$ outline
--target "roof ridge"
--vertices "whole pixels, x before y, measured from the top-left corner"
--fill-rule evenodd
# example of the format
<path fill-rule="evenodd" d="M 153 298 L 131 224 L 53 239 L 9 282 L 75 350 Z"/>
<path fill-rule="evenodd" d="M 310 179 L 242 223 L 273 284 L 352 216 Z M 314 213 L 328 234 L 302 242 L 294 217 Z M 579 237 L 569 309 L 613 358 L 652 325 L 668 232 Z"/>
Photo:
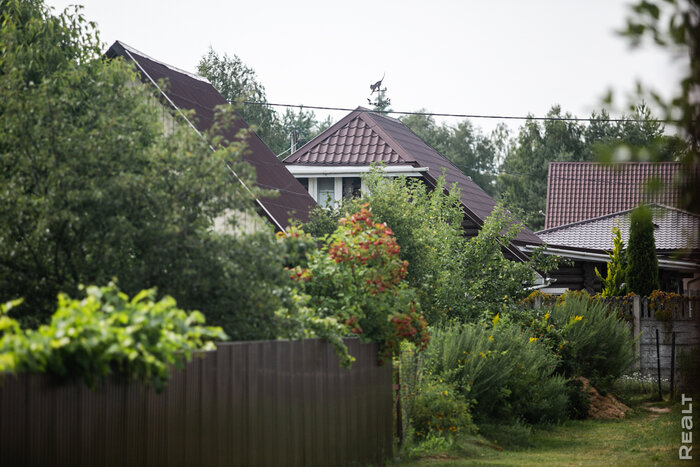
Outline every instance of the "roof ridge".
<path fill-rule="evenodd" d="M 202 81 L 206 83 L 211 84 L 209 80 L 202 76 L 194 73 L 192 73 L 161 61 L 150 56 L 127 44 L 119 40 L 114 41 L 119 44 L 126 50 L 130 52 L 152 61 L 167 68 L 171 70 L 185 75 L 197 80 Z"/>

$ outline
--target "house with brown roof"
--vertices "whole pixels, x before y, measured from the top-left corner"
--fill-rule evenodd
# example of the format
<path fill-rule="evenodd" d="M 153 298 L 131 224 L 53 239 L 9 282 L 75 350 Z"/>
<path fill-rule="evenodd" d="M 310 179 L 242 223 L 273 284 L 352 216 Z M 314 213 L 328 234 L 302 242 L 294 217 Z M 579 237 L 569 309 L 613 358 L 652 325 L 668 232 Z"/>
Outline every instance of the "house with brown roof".
<path fill-rule="evenodd" d="M 125 60 L 134 63 L 143 82 L 156 87 L 162 104 L 170 113 L 197 132 L 202 133 L 209 129 L 214 122 L 215 107 L 228 104 L 225 98 L 203 77 L 181 70 L 157 60 L 117 40 L 105 54 L 107 58 L 121 57 Z M 243 154 L 243 159 L 252 165 L 256 171 L 256 184 L 261 188 L 277 192 L 280 196 L 272 198 L 262 197 L 255 200 L 258 213 L 278 230 L 284 230 L 289 224 L 290 220 L 306 221 L 310 211 L 316 204 L 309 194 L 261 139 L 253 132 L 249 132 L 246 141 L 248 150 Z M 239 118 L 222 136 L 231 141 L 235 141 L 240 130 L 248 129 L 246 122 Z M 193 111 L 194 117 L 185 115 L 182 110 Z"/>
<path fill-rule="evenodd" d="M 320 204 L 336 202 L 364 190 L 361 175 L 369 172 L 371 163 L 383 163 L 386 176 L 396 176 L 419 177 L 429 187 L 434 187 L 438 178 L 443 174 L 448 187 L 455 183 L 459 188 L 462 207 L 465 217 L 463 227 L 467 236 L 475 236 L 497 203 L 468 176 L 414 133 L 399 120 L 359 107 L 283 160 L 289 171 L 306 187 L 313 198 Z M 512 259 L 527 260 L 527 256 L 519 248 L 525 245 L 541 245 L 541 240 L 530 230 L 524 228 L 510 245 L 504 246 L 504 253 Z"/>
<path fill-rule="evenodd" d="M 576 290 L 585 289 L 592 293 L 600 291 L 602 286 L 594 271 L 596 267 L 604 273 L 608 259 L 607 252 L 612 251 L 612 227 L 620 228 L 625 245 L 628 239 L 631 210 L 642 203 L 651 207 L 655 229 L 654 233 L 659 263 L 659 282 L 663 290 L 679 293 L 689 293 L 700 288 L 700 268 L 698 261 L 700 254 L 700 216 L 677 208 L 682 194 L 677 185 L 683 175 L 680 163 L 674 162 L 652 163 L 645 162 L 604 165 L 588 162 L 552 162 L 549 166 L 545 229 L 536 233 L 548 246 L 548 253 L 568 258 L 573 261 L 573 266 L 564 266 L 549 274 L 556 280 L 549 291 L 556 293 L 569 289 Z M 525 247 L 525 251 L 530 251 L 532 247 Z M 647 189 L 656 186 L 655 190 Z"/>

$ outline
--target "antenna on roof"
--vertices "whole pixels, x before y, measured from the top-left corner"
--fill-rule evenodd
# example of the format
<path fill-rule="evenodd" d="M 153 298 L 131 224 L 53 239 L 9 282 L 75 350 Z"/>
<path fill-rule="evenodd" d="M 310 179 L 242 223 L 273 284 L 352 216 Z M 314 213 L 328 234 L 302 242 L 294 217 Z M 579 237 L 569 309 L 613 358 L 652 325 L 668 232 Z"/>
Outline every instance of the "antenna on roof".
<path fill-rule="evenodd" d="M 385 76 L 385 72 L 381 79 L 370 86 L 371 91 L 370 96 L 367 100 L 369 105 L 373 106 L 375 111 L 384 111 L 388 108 L 391 103 L 390 99 L 386 97 L 387 87 L 382 88 L 382 83 Z M 370 97 L 376 92 L 377 93 L 376 100 L 373 102 Z"/>

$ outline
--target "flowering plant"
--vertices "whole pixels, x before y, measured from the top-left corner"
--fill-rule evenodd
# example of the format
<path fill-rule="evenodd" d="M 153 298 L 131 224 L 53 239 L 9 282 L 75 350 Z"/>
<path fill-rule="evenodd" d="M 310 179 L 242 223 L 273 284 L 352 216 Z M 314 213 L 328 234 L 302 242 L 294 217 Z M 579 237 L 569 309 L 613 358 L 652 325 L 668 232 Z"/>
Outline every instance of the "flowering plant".
<path fill-rule="evenodd" d="M 347 335 L 356 335 L 365 340 L 378 342 L 380 347 L 380 360 L 397 353 L 400 341 L 405 339 L 423 349 L 429 340 L 425 322 L 414 290 L 405 283 L 408 263 L 399 258 L 400 249 L 391 229 L 384 223 L 375 223 L 370 209 L 365 204 L 359 211 L 339 221 L 339 226 L 333 234 L 325 238 L 321 248 L 306 252 L 305 258 L 288 267 L 291 278 L 296 281 L 299 289 L 310 297 L 309 306 L 314 308 L 319 316 L 325 317 L 334 316 L 346 327 Z M 307 234 L 296 230 L 282 237 L 296 241 Z"/>

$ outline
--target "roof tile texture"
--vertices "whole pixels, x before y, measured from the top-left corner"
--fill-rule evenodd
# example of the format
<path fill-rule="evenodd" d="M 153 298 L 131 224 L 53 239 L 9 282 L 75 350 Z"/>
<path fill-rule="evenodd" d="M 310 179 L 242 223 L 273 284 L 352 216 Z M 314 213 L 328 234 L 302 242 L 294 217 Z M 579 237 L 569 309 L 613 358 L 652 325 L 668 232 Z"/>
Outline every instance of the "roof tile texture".
<path fill-rule="evenodd" d="M 633 208 L 642 203 L 654 202 L 676 207 L 681 193 L 674 182 L 679 175 L 681 164 L 677 162 L 651 163 L 644 162 L 632 163 L 622 163 L 606 166 L 590 162 L 553 162 L 549 164 L 545 229 L 593 218 Z M 650 180 L 659 180 L 663 189 L 652 195 L 645 190 L 645 184 Z"/>
<path fill-rule="evenodd" d="M 581 248 L 612 250 L 613 246 L 612 228 L 616 226 L 620 228 L 623 241 L 627 244 L 629 239 L 630 217 L 632 209 L 538 232 L 539 237 L 549 244 L 556 246 L 567 246 Z M 691 213 L 677 209 L 656 204 L 651 206 L 653 221 L 655 225 L 654 236 L 657 250 L 663 250 L 700 249 L 700 217 Z"/>
<path fill-rule="evenodd" d="M 358 117 L 351 120 L 336 131 L 312 145 L 307 145 L 284 162 L 286 163 L 330 165 L 334 164 L 343 165 L 367 165 L 374 162 L 383 162 L 389 164 L 406 163 L 397 152 L 380 137 L 364 119 Z"/>
<path fill-rule="evenodd" d="M 492 212 L 496 202 L 473 181 L 447 159 L 426 143 L 399 120 L 375 113 L 360 107 L 321 134 L 284 160 L 285 164 L 320 165 L 367 165 L 373 162 L 382 162 L 386 164 L 404 164 L 428 168 L 428 174 L 424 176 L 433 182 L 444 173 L 446 184 L 449 187 L 456 183 L 460 190 L 462 205 L 481 222 Z M 516 238 L 516 242 L 532 244 L 542 244 L 541 240 L 528 229 L 523 229 Z"/>
<path fill-rule="evenodd" d="M 140 68 L 141 73 L 145 72 L 156 82 L 165 81 L 164 93 L 179 109 L 195 110 L 194 124 L 199 131 L 206 131 L 212 126 L 214 119 L 214 108 L 219 105 L 227 105 L 225 98 L 207 81 L 159 62 L 117 41 L 111 46 L 106 55 L 111 58 L 119 56 L 134 60 Z M 284 227 L 288 225 L 290 219 L 307 220 L 310 211 L 316 204 L 306 190 L 289 172 L 284 165 L 255 133 L 251 132 L 247 139 L 248 150 L 243 154 L 243 159 L 255 167 L 258 186 L 264 189 L 277 191 L 280 195 L 275 198 L 260 198 L 260 202 L 279 225 Z M 230 141 L 234 141 L 239 130 L 249 128 L 242 119 L 237 119 L 233 128 L 229 129 L 224 136 Z M 147 77 L 142 76 L 143 82 L 148 82 Z"/>

